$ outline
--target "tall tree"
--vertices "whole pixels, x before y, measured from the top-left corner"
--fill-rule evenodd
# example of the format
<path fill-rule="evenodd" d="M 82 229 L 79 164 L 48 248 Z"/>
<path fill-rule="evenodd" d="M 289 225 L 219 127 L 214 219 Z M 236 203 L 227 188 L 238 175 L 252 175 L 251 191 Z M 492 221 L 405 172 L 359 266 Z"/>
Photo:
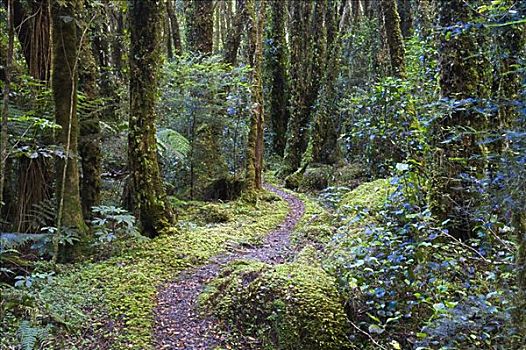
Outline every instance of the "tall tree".
<path fill-rule="evenodd" d="M 156 102 L 158 94 L 159 70 L 161 65 L 162 29 L 162 0 L 145 1 L 141 0 L 129 0 L 128 5 L 131 35 L 131 43 L 129 59 L 130 65 L 130 105 L 128 151 L 128 159 L 134 197 L 133 202 L 133 209 L 141 224 L 144 233 L 151 237 L 157 236 L 172 220 L 171 209 L 167 200 L 157 158 L 156 125 Z"/>
<path fill-rule="evenodd" d="M 328 28 L 332 28 L 338 19 L 340 20 L 336 37 L 331 40 L 328 52 L 326 67 L 320 89 L 316 106 L 311 134 L 312 156 L 311 162 L 316 164 L 335 164 L 341 160 L 342 155 L 338 145 L 338 134 L 339 126 L 336 117 L 337 113 L 336 109 L 338 96 L 337 79 L 340 72 L 340 62 L 342 50 L 342 43 L 346 20 L 346 13 L 344 10 L 341 19 L 329 15 L 327 23 Z"/>
<path fill-rule="evenodd" d="M 312 3 L 308 1 L 293 0 L 289 2 L 290 22 L 290 58 L 291 65 L 290 70 L 291 74 L 290 85 L 291 83 L 290 110 L 290 117 L 287 129 L 287 141 L 285 149 L 281 175 L 289 175 L 298 169 L 301 164 L 302 157 L 307 147 L 308 141 L 308 130 L 310 106 L 309 107 L 310 77 L 310 63 L 308 60 L 310 36 L 309 20 L 311 19 L 312 7 Z"/>
<path fill-rule="evenodd" d="M 213 49 L 213 38 L 214 16 L 213 18 L 214 11 L 213 0 L 192 0 L 186 3 L 187 7 L 186 10 L 187 40 L 190 51 L 195 53 L 208 54 L 212 53 Z"/>
<path fill-rule="evenodd" d="M 224 49 L 224 61 L 234 66 L 237 62 L 237 57 L 241 41 L 241 37 L 246 19 L 247 18 L 246 3 L 247 0 L 236 0 L 236 13 L 234 18 L 233 23 L 228 33 Z"/>
<path fill-rule="evenodd" d="M 9 99 L 11 80 L 11 67 L 13 59 L 14 36 L 13 13 L 13 0 L 7 0 L 7 22 L 8 38 L 7 51 L 5 60 L 4 75 L 3 101 L 0 137 L 0 215 L 2 212 L 4 201 L 4 189 L 6 177 L 6 167 L 8 155 L 8 126 L 9 104 Z"/>
<path fill-rule="evenodd" d="M 173 43 L 173 48 L 176 55 L 180 55 L 182 52 L 182 48 L 181 37 L 180 33 L 179 22 L 173 6 L 173 0 L 167 0 L 166 5 L 167 12 L 170 29 L 171 34 Z"/>
<path fill-rule="evenodd" d="M 287 64 L 288 47 L 286 40 L 285 21 L 287 12 L 285 1 L 270 1 L 271 22 L 269 39 L 271 43 L 266 55 L 266 65 L 269 76 L 270 93 L 269 113 L 270 121 L 270 125 L 273 132 L 273 151 L 282 157 L 285 149 L 287 126 L 289 118 L 288 100 L 289 86 Z"/>
<path fill-rule="evenodd" d="M 413 31 L 413 11 L 412 7 L 411 0 L 398 0 L 398 6 L 401 23 L 401 31 L 404 38 L 407 38 L 411 36 Z"/>
<path fill-rule="evenodd" d="M 485 130 L 487 123 L 486 116 L 469 107 L 455 109 L 436 122 L 434 128 L 436 151 L 436 158 L 433 163 L 434 167 L 434 175 L 431 198 L 435 214 L 443 220 L 448 220 L 450 231 L 458 236 L 469 236 L 473 224 L 470 213 L 478 200 L 476 193 L 470 190 L 470 183 L 465 174 L 476 176 L 484 172 L 483 155 L 478 143 L 477 135 Z M 491 71 L 485 64 L 484 56 L 479 52 L 480 44 L 477 37 L 477 32 L 473 32 L 468 25 L 474 16 L 472 8 L 463 0 L 453 0 L 441 3 L 439 11 L 440 26 L 448 29 L 442 33 L 439 54 L 441 98 L 445 101 L 454 102 L 469 99 L 477 101 L 488 97 L 490 81 L 487 75 Z"/>
<path fill-rule="evenodd" d="M 247 184 L 247 188 L 258 190 L 262 188 L 263 153 L 264 137 L 264 105 L 262 79 L 263 49 L 263 36 L 266 1 L 262 0 L 256 13 L 256 5 L 255 0 L 248 0 L 247 5 L 247 9 L 249 17 L 249 37 L 250 63 L 252 67 L 252 93 L 254 100 L 254 106 L 252 112 L 247 149 L 247 170 L 246 174 Z"/>
<path fill-rule="evenodd" d="M 33 0 L 26 3 L 24 1 L 14 0 L 12 4 L 14 16 L 14 23 L 30 75 L 37 79 L 44 81 L 48 81 L 50 77 L 51 59 L 51 47 L 50 43 L 51 35 L 50 4 L 49 0 Z M 4 0 L 5 3 L 9 0 Z"/>
<path fill-rule="evenodd" d="M 397 0 L 381 0 L 381 9 L 383 13 L 385 32 L 388 46 L 391 65 L 391 72 L 396 76 L 401 77 L 405 75 L 405 52 L 403 39 L 400 22 L 401 23 L 397 7 Z"/>
<path fill-rule="evenodd" d="M 52 85 L 55 108 L 55 116 L 57 124 L 61 126 L 56 136 L 56 141 L 64 150 L 64 157 L 57 159 L 57 182 L 58 217 L 57 228 L 66 227 L 75 229 L 82 235 L 88 231 L 84 221 L 81 206 L 79 180 L 78 143 L 79 126 L 77 116 L 78 48 L 77 50 L 78 41 L 76 19 L 78 15 L 78 2 L 74 0 L 60 2 L 54 2 L 52 6 L 53 39 Z"/>
<path fill-rule="evenodd" d="M 91 212 L 92 207 L 100 204 L 101 189 L 102 157 L 101 151 L 100 118 L 99 113 L 94 107 L 92 111 L 80 117 L 80 132 L 79 153 L 81 157 L 82 178 L 81 179 L 81 195 L 83 212 L 85 217 L 89 217 Z M 99 91 L 97 83 L 98 77 L 98 71 L 89 35 L 85 35 L 80 45 L 80 59 L 83 61 L 79 71 L 79 85 L 80 89 L 84 94 L 86 99 L 86 103 L 93 105 L 95 101 L 99 96 Z"/>

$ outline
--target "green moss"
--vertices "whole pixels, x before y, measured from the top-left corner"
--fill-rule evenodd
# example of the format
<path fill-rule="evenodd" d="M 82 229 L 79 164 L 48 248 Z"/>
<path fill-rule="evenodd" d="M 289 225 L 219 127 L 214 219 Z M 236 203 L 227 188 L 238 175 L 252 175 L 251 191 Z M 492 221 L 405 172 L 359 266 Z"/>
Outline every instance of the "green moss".
<path fill-rule="evenodd" d="M 315 250 L 309 249 L 296 262 L 272 266 L 260 262 L 248 261 L 237 261 L 230 264 L 222 271 L 219 278 L 213 281 L 200 299 L 200 304 L 203 309 L 210 312 L 236 326 L 242 335 L 257 337 L 262 341 L 264 348 L 294 349 L 344 349 L 349 346 L 346 339 L 347 329 L 347 321 L 333 279 L 322 270 L 315 261 Z"/>
<path fill-rule="evenodd" d="M 371 210 L 379 209 L 384 203 L 388 196 L 393 190 L 392 186 L 389 179 L 381 179 L 365 183 L 359 186 L 355 189 L 344 195 L 340 203 L 340 208 L 348 209 L 351 214 L 360 208 L 368 208 Z"/>
<path fill-rule="evenodd" d="M 333 173 L 333 167 L 328 165 L 318 165 L 316 166 L 310 166 L 306 169 L 301 182 L 300 186 L 299 186 L 301 190 L 313 191 L 322 190 L 329 186 Z"/>
<path fill-rule="evenodd" d="M 213 226 L 198 222 L 180 222 L 179 227 L 168 230 L 162 235 L 138 246 L 121 255 L 99 263 L 88 263 L 75 265 L 59 276 L 55 280 L 40 291 L 44 303 L 48 304 L 55 319 L 67 326 L 62 335 L 56 338 L 55 344 L 49 345 L 49 349 L 67 349 L 84 348 L 102 340 L 111 344 L 111 349 L 151 349 L 151 338 L 156 290 L 160 284 L 175 277 L 178 272 L 192 266 L 205 263 L 208 259 L 226 249 L 233 241 L 240 242 L 257 240 L 280 223 L 287 213 L 287 204 L 283 201 L 260 201 L 256 207 L 243 201 L 238 201 L 223 205 L 213 204 L 233 217 L 231 221 Z M 199 201 L 188 205 L 189 211 L 195 213 L 186 217 L 188 219 L 199 219 Z"/>

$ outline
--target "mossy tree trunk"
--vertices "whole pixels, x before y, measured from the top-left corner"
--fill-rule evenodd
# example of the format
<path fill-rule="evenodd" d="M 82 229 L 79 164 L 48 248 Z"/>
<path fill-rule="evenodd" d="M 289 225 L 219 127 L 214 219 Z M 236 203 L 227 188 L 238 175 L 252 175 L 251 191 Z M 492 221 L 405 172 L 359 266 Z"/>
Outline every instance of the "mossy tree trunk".
<path fill-rule="evenodd" d="M 525 126 L 517 102 L 522 101 L 523 74 L 518 68 L 521 64 L 521 58 L 526 49 L 526 28 L 521 23 L 502 27 L 498 32 L 499 40 L 498 44 L 499 50 L 500 64 L 497 85 L 497 91 L 492 92 L 502 101 L 499 110 L 498 120 L 499 126 L 496 131 L 498 136 L 509 133 L 508 130 L 519 130 Z M 517 250 L 516 265 L 518 290 L 515 299 L 515 310 L 512 317 L 520 335 L 515 343 L 517 349 L 526 342 L 526 292 L 526 199 L 521 191 L 524 187 L 519 179 L 518 185 L 509 195 L 513 197 L 512 218 L 511 224 L 516 234 L 518 251 Z M 513 142 L 505 141 L 494 143 L 494 152 L 498 154 L 504 152 L 503 158 L 512 159 L 517 156 L 517 151 L 513 149 Z M 518 18 L 508 12 L 508 17 L 502 18 L 503 21 L 512 22 Z M 522 14 L 526 10 L 526 6 L 522 5 Z M 521 164 L 515 164 L 513 168 L 520 168 Z M 516 176 L 517 172 L 509 175 Z M 509 6 L 513 3 L 508 1 Z"/>
<path fill-rule="evenodd" d="M 398 6 L 401 24 L 401 31 L 404 38 L 408 38 L 412 35 L 413 31 L 413 11 L 412 7 L 411 0 L 398 0 Z"/>
<path fill-rule="evenodd" d="M 433 127 L 435 150 L 433 163 L 433 182 L 431 186 L 431 203 L 435 214 L 443 221 L 447 220 L 450 231 L 458 237 L 466 237 L 470 235 L 473 223 L 471 215 L 479 200 L 471 182 L 465 176 L 479 176 L 485 171 L 484 154 L 478 143 L 480 133 L 484 133 L 487 127 L 486 116 L 467 106 L 467 108 L 454 109 L 441 119 L 436 121 Z M 487 76 L 491 70 L 480 50 L 482 41 L 478 41 L 479 33 L 471 26 L 467 26 L 473 15 L 472 10 L 463 0 L 454 0 L 443 3 L 439 10 L 440 25 L 444 28 L 454 28 L 448 33 L 442 33 L 439 54 L 441 98 L 448 102 L 485 99 L 489 96 L 488 86 L 491 86 L 491 78 Z"/>
<path fill-rule="evenodd" d="M 213 12 L 214 8 L 212 0 L 191 0 L 186 3 L 186 7 L 187 41 L 190 51 L 194 53 L 207 54 L 211 54 L 213 50 L 213 43 L 214 21 Z"/>
<path fill-rule="evenodd" d="M 4 191 L 7 173 L 6 168 L 8 156 L 8 138 L 9 134 L 8 131 L 9 99 L 11 80 L 11 66 L 13 61 L 14 41 L 13 8 L 13 0 L 7 0 L 7 23 L 8 37 L 7 50 L 5 59 L 4 74 L 3 101 L 0 132 L 0 215 L 3 213 L 2 210 L 4 206 Z"/>
<path fill-rule="evenodd" d="M 224 49 L 224 61 L 234 66 L 237 62 L 237 57 L 241 41 L 241 37 L 246 19 L 247 18 L 246 3 L 247 0 L 236 0 L 236 13 L 234 18 L 233 23 L 228 33 Z"/>
<path fill-rule="evenodd" d="M 343 26 L 345 19 L 343 19 L 336 37 L 331 40 L 331 46 L 329 47 L 326 66 L 316 106 L 311 135 L 312 154 L 310 162 L 317 164 L 327 164 L 331 165 L 336 164 L 341 160 L 342 156 L 338 143 L 339 127 L 337 117 L 337 100 L 338 96 L 337 85 L 337 79 L 340 72 L 340 65 L 342 46 L 342 35 L 345 31 Z M 332 26 L 331 22 L 327 21 L 328 28 Z M 336 23 L 336 18 L 332 20 Z"/>
<path fill-rule="evenodd" d="M 285 1 L 272 1 L 270 4 L 271 18 L 270 33 L 269 38 L 272 43 L 267 58 L 266 64 L 270 82 L 270 109 L 269 114 L 270 120 L 270 124 L 273 134 L 273 151 L 282 157 L 285 151 L 287 126 L 289 118 L 288 100 L 289 90 L 289 81 L 287 65 L 288 48 L 286 40 L 285 21 L 287 13 L 286 5 Z"/>
<path fill-rule="evenodd" d="M 162 40 L 161 32 L 162 28 L 162 0 L 128 0 L 128 6 L 131 35 L 131 43 L 129 59 L 130 63 L 130 105 L 128 151 L 128 158 L 133 194 L 133 210 L 139 221 L 145 234 L 151 237 L 159 235 L 172 221 L 172 215 L 170 206 L 167 200 L 157 158 L 156 125 L 156 103 L 158 95 L 159 71 L 162 64 L 161 56 Z"/>
<path fill-rule="evenodd" d="M 300 167 L 303 154 L 305 153 L 308 143 L 308 128 L 310 111 L 309 98 L 309 94 L 311 86 L 310 81 L 309 44 L 310 38 L 309 21 L 311 17 L 312 9 L 312 2 L 296 0 L 292 0 L 289 4 L 290 20 L 290 58 L 291 65 L 290 69 L 291 75 L 290 83 L 291 88 L 290 105 L 290 117 L 287 129 L 287 141 L 285 149 L 281 175 L 286 176 L 294 172 Z"/>
<path fill-rule="evenodd" d="M 249 39 L 250 61 L 252 68 L 252 93 L 254 101 L 254 106 L 252 111 L 247 148 L 247 159 L 246 180 L 247 190 L 258 190 L 262 188 L 263 153 L 264 137 L 264 105 L 262 79 L 263 45 L 263 36 L 266 0 L 262 0 L 256 13 L 256 5 L 255 0 L 247 0 L 247 9 L 249 20 Z"/>
<path fill-rule="evenodd" d="M 383 13 L 384 25 L 389 52 L 391 67 L 391 73 L 398 77 L 403 77 L 405 74 L 405 52 L 403 38 L 401 28 L 401 22 L 397 6 L 397 0 L 381 0 L 381 8 Z"/>
<path fill-rule="evenodd" d="M 89 218 L 91 214 L 91 208 L 100 204 L 101 189 L 102 157 L 101 151 L 100 118 L 99 114 L 95 109 L 91 112 L 84 116 L 80 120 L 80 136 L 79 151 L 81 159 L 82 172 L 81 185 L 81 198 L 84 217 Z M 86 103 L 91 104 L 99 97 L 99 90 L 97 84 L 98 72 L 89 35 L 85 35 L 81 43 L 81 49 L 80 58 L 82 62 L 79 72 L 79 86 L 86 98 Z"/>
<path fill-rule="evenodd" d="M 78 4 L 76 0 L 63 1 L 63 5 L 54 1 L 52 7 L 53 36 L 52 85 L 55 108 L 55 118 L 57 123 L 61 128 L 56 135 L 56 141 L 64 150 L 64 157 L 57 158 L 57 182 L 58 218 L 57 226 L 60 230 L 63 227 L 77 230 L 81 236 L 87 233 L 87 227 L 83 218 L 80 195 L 78 149 L 79 126 L 77 116 L 77 83 L 78 79 L 77 68 L 78 42 L 76 20 L 78 12 Z"/>
<path fill-rule="evenodd" d="M 168 20 L 173 44 L 173 48 L 176 55 L 180 55 L 182 52 L 182 46 L 180 30 L 179 26 L 179 22 L 173 6 L 173 0 L 166 0 L 166 7 L 168 16 Z"/>

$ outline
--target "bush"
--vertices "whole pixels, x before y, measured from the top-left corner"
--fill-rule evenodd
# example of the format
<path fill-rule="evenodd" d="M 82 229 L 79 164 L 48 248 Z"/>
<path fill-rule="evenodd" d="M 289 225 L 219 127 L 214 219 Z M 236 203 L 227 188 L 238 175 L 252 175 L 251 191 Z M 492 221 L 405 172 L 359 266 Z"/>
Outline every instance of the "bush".
<path fill-rule="evenodd" d="M 345 315 L 332 278 L 323 271 L 317 264 L 313 264 L 312 252 L 306 252 L 301 259 L 296 262 L 273 266 L 260 262 L 250 261 L 236 261 L 228 265 L 221 273 L 219 277 L 210 284 L 200 298 L 200 305 L 206 310 L 234 325 L 242 335 L 253 336 L 261 339 L 263 347 L 268 346 L 283 349 L 302 349 L 309 350 L 328 349 L 341 350 L 349 347 L 346 336 L 348 330 Z"/>

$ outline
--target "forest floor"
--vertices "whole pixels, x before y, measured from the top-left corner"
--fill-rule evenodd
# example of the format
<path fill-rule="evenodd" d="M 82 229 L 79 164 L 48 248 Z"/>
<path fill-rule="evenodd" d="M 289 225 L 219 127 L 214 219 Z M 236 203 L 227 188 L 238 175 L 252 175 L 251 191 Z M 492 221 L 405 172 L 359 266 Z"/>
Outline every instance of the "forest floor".
<path fill-rule="evenodd" d="M 290 244 L 290 235 L 305 212 L 305 204 L 295 196 L 270 185 L 265 185 L 266 189 L 278 195 L 288 203 L 289 207 L 288 215 L 278 227 L 267 235 L 261 245 L 255 246 L 251 245 L 241 246 L 232 251 L 217 256 L 204 266 L 188 269 L 180 273 L 177 279 L 160 287 L 157 294 L 157 305 L 155 311 L 155 325 L 154 340 L 156 349 L 212 349 L 225 344 L 228 340 L 228 335 L 219 325 L 219 321 L 211 316 L 206 316 L 199 313 L 198 308 L 198 298 L 207 283 L 217 276 L 222 267 L 235 260 L 254 260 L 271 264 L 278 264 L 285 261 L 294 254 Z M 246 346 L 251 347 L 248 340 Z"/>

